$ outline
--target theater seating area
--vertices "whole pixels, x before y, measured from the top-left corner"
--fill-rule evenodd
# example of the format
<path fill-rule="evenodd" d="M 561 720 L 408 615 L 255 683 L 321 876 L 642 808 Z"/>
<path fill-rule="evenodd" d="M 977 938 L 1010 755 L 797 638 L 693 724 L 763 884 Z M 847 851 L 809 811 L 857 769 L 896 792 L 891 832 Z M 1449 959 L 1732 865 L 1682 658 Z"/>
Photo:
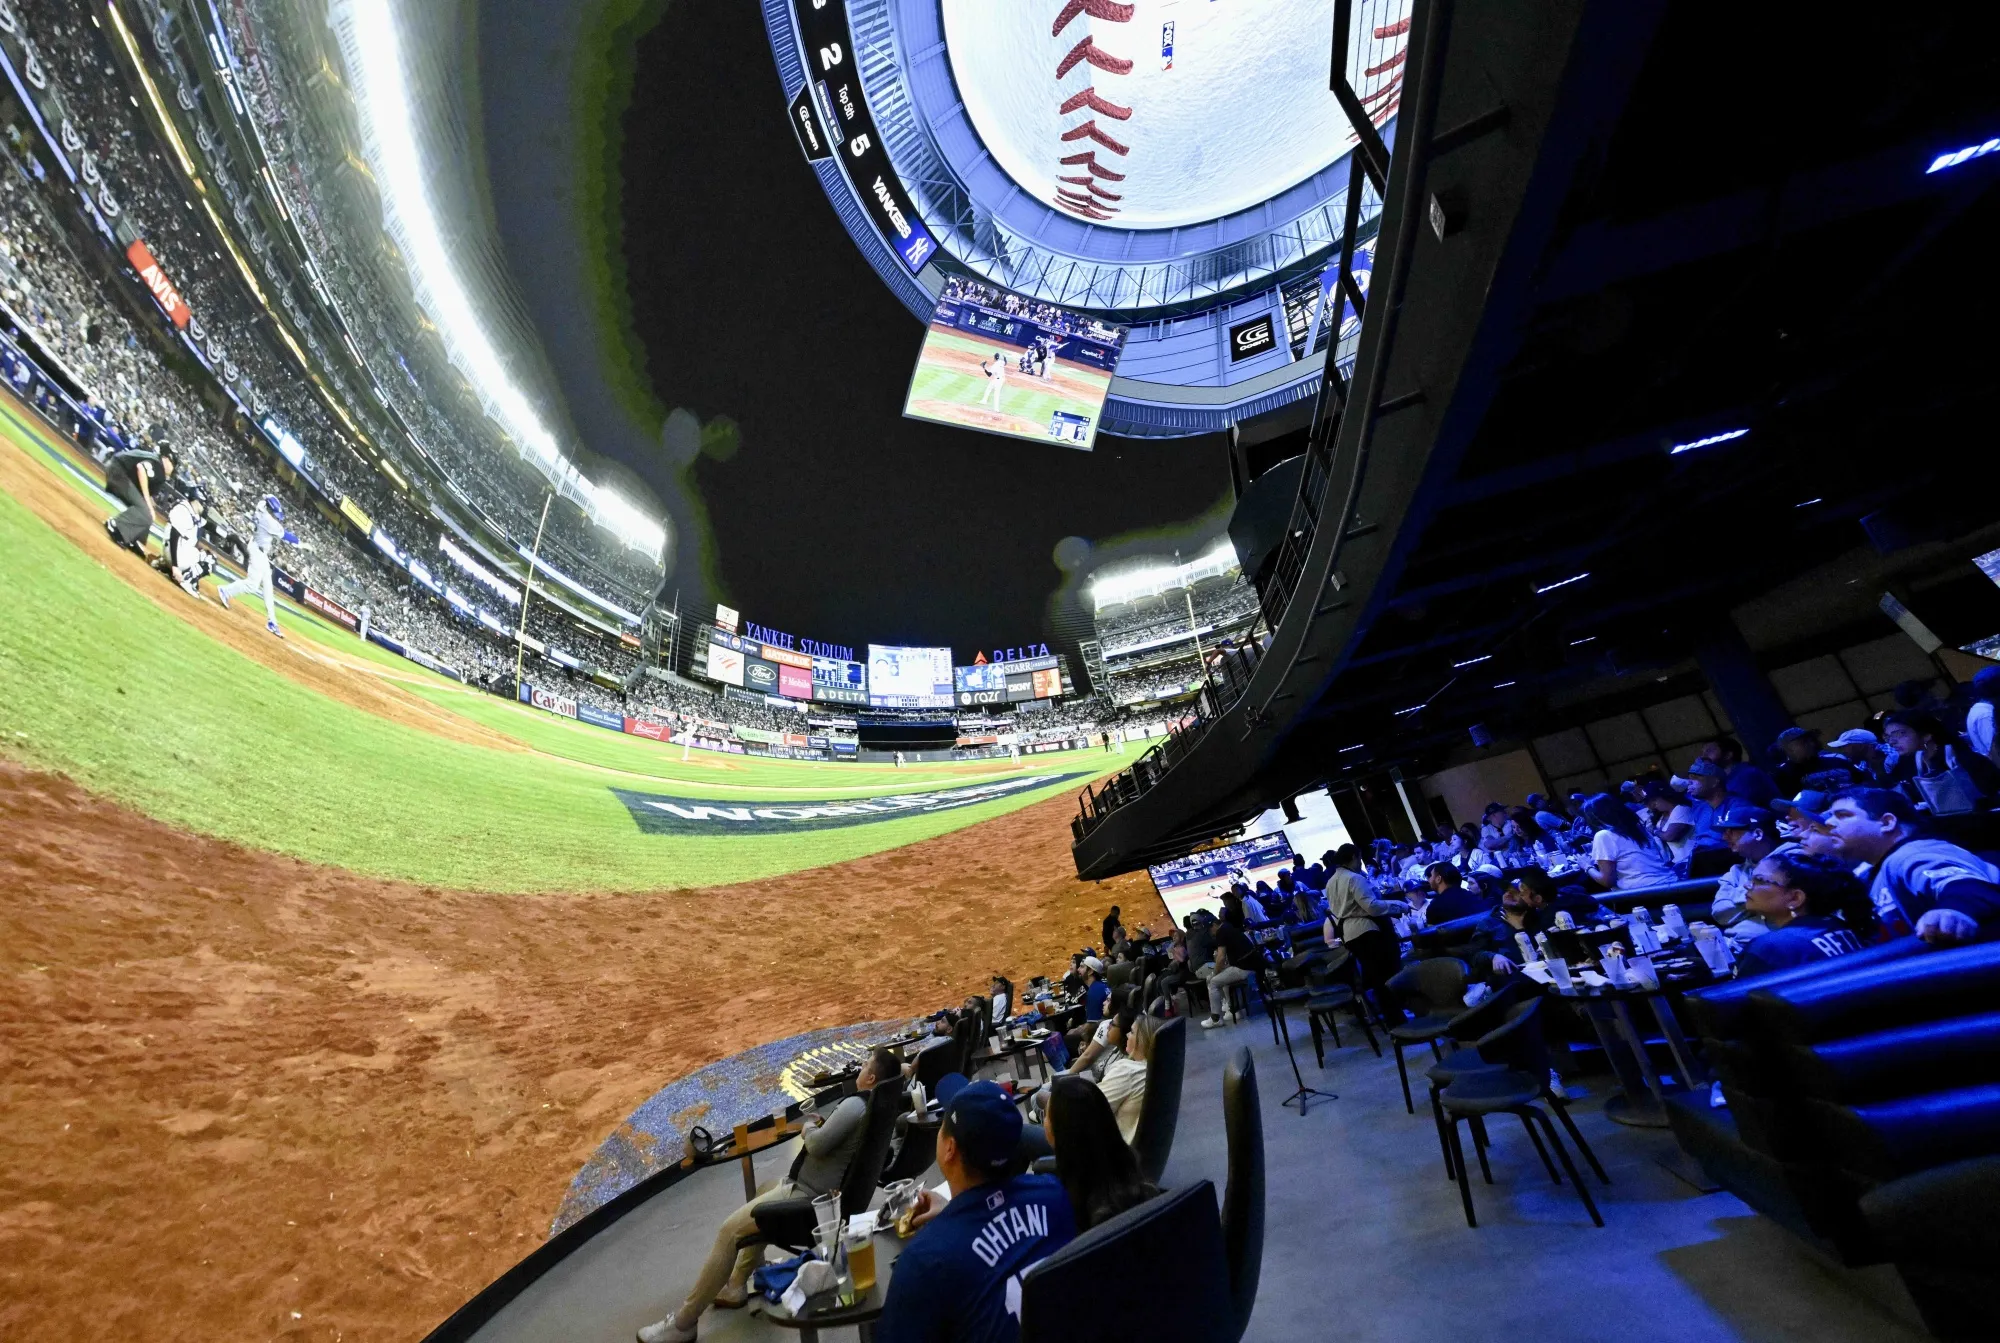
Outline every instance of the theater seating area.
<path fill-rule="evenodd" d="M 1847 1265 L 1894 1264 L 1932 1331 L 1944 1339 L 1993 1337 L 1993 1228 L 2000 1209 L 2000 1031 L 2000 945 L 1984 944 L 1936 952 L 1908 939 L 1842 959 L 1689 994 L 1687 1008 L 1728 1105 L 1714 1108 L 1702 1091 L 1675 1094 L 1668 1103 L 1675 1135 L 1709 1176 L 1755 1208 Z"/>

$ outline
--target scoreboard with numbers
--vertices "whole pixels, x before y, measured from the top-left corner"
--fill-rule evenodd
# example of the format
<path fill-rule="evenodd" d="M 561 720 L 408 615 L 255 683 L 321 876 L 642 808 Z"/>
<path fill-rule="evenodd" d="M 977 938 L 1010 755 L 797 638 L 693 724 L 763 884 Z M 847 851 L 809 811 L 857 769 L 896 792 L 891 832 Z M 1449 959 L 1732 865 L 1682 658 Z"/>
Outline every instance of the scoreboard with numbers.
<path fill-rule="evenodd" d="M 956 702 L 963 707 L 990 704 L 1010 703 L 1059 697 L 1062 692 L 1059 666 L 1056 657 L 1047 656 L 1008 662 L 983 663 L 954 668 Z"/>

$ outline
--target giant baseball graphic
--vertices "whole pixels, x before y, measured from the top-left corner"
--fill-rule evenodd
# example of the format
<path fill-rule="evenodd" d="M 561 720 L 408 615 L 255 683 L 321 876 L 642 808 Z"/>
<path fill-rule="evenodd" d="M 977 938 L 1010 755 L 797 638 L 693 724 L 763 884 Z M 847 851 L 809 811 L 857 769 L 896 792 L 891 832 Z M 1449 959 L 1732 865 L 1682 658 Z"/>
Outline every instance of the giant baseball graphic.
<path fill-rule="evenodd" d="M 973 126 L 1002 169 L 1025 190 L 1071 216 L 1116 228 L 1155 229 L 1193 225 L 1258 205 L 1338 160 L 1354 143 L 1348 123 L 1327 87 L 1333 6 L 1298 0 L 940 0 L 952 71 Z M 1392 117 L 1400 92 L 1408 3 L 1361 0 L 1350 39 L 1350 77 L 1378 125 Z"/>

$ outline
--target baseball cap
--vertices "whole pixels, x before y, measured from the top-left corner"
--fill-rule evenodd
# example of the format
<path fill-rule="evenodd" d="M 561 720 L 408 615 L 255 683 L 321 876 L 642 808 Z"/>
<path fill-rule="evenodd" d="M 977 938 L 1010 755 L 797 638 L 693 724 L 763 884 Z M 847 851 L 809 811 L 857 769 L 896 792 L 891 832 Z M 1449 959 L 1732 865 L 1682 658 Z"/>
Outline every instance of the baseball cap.
<path fill-rule="evenodd" d="M 1777 736 L 1776 743 L 1783 744 L 1791 741 L 1804 739 L 1818 735 L 1813 730 L 1796 726 L 1785 729 Z"/>
<path fill-rule="evenodd" d="M 1830 745 L 1834 747 L 1857 745 L 1875 746 L 1880 744 L 1876 734 L 1865 729 L 1850 729 L 1841 733 L 1832 740 Z"/>
<path fill-rule="evenodd" d="M 1764 827 L 1774 822 L 1776 818 L 1771 811 L 1739 799 L 1733 800 L 1726 805 L 1715 822 L 1718 829 L 1750 829 Z"/>
<path fill-rule="evenodd" d="M 1086 956 L 1083 965 L 1101 975 L 1105 974 L 1105 966 L 1103 961 L 1095 956 Z"/>
<path fill-rule="evenodd" d="M 943 1121 L 951 1125 L 953 1137 L 966 1164 L 973 1169 L 991 1173 L 1004 1170 L 1014 1159 L 1024 1123 L 1016 1106 L 999 1085 L 991 1081 L 971 1082 L 956 1090 L 942 1108 Z"/>
<path fill-rule="evenodd" d="M 1773 807 L 1784 814 L 1802 813 L 1814 819 L 1821 819 L 1830 805 L 1830 794 L 1817 790 L 1806 789 L 1789 798 L 1781 797 L 1774 799 Z"/>
<path fill-rule="evenodd" d="M 1703 757 L 1695 760 L 1688 766 L 1686 772 L 1687 776 L 1720 777 L 1724 775 L 1724 771 L 1718 763 Z"/>

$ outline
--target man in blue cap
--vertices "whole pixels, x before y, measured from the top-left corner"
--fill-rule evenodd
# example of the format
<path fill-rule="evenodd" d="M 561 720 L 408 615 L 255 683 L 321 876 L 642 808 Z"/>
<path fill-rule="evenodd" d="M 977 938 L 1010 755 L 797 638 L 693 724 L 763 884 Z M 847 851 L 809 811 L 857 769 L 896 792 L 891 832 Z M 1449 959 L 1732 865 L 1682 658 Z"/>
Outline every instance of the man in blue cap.
<path fill-rule="evenodd" d="M 1054 1175 L 1012 1174 L 1024 1123 L 1012 1099 L 993 1081 L 969 1083 L 946 1098 L 947 1087 L 939 1088 L 944 1103 L 937 1144 L 937 1162 L 952 1196 L 941 1208 L 927 1191 L 917 1217 L 924 1225 L 896 1260 L 884 1310 L 873 1331 L 878 1343 L 1009 1343 L 1018 1339 L 1022 1273 L 1075 1237 L 1074 1220 L 1062 1183 Z"/>
<path fill-rule="evenodd" d="M 1726 930 L 1736 950 L 1770 930 L 1747 905 L 1756 868 L 1767 857 L 1791 852 L 1795 846 L 1780 834 L 1775 813 L 1739 798 L 1730 798 L 1715 818 L 1715 826 L 1739 862 L 1720 875 L 1710 915 L 1719 927 Z"/>

